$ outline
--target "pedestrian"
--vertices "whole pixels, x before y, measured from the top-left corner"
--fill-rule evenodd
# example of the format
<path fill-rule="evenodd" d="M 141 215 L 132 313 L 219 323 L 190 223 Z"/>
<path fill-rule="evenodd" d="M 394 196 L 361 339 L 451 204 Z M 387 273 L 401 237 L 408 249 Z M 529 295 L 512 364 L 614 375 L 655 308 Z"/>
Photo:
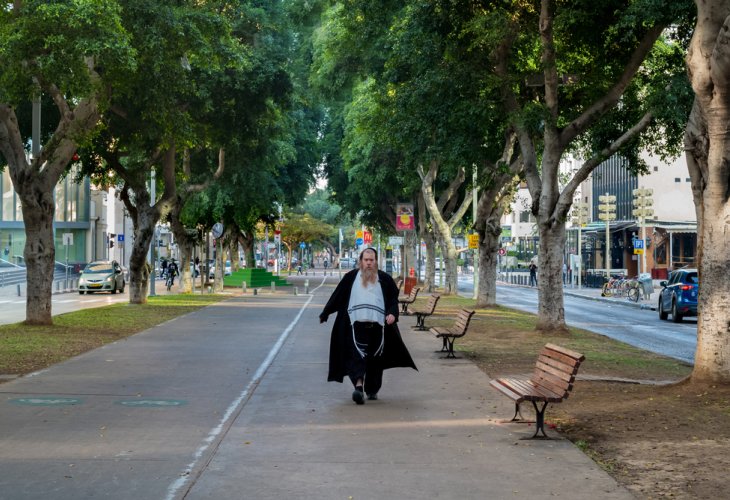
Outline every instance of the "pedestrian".
<path fill-rule="evenodd" d="M 562 266 L 563 285 L 567 285 L 568 281 L 567 282 L 568 276 L 568 268 L 566 263 L 564 262 Z"/>
<path fill-rule="evenodd" d="M 376 400 L 382 384 L 383 370 L 395 367 L 409 367 L 417 369 L 402 339 L 397 325 L 398 317 L 398 289 L 391 276 L 377 269 L 377 251 L 368 247 L 360 254 L 358 268 L 345 274 L 328 301 L 319 317 L 321 323 L 326 322 L 330 314 L 337 313 L 330 340 L 328 381 L 343 382 L 344 377 L 348 376 L 354 387 L 352 398 L 357 405 L 365 404 L 365 394 L 369 400 Z"/>
<path fill-rule="evenodd" d="M 533 262 L 531 262 L 529 266 L 529 282 L 530 286 L 537 286 L 537 265 Z"/>
<path fill-rule="evenodd" d="M 161 277 L 166 278 L 167 275 L 166 274 L 168 266 L 168 262 L 166 259 L 162 259 L 161 266 Z"/>

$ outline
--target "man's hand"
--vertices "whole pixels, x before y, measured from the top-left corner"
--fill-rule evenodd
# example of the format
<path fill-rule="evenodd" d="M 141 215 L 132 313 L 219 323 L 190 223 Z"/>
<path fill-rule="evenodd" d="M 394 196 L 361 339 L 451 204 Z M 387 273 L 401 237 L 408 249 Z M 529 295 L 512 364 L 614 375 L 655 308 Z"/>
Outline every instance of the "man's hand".
<path fill-rule="evenodd" d="M 325 323 L 327 321 L 327 317 L 323 316 L 321 316 L 319 317 L 320 321 L 320 324 Z"/>
<path fill-rule="evenodd" d="M 395 321 L 396 317 L 392 314 L 388 314 L 385 319 L 387 324 L 390 325 L 392 325 Z"/>

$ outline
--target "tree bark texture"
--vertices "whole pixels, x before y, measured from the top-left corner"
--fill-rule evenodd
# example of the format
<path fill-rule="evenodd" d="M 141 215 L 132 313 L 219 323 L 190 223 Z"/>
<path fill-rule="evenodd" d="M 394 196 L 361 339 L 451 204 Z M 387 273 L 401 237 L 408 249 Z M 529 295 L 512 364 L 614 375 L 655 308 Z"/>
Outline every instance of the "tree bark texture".
<path fill-rule="evenodd" d="M 476 307 L 491 307 L 496 305 L 496 289 L 498 254 L 501 232 L 501 214 L 494 211 L 487 220 L 479 219 L 475 228 L 479 238 L 479 286 Z"/>
<path fill-rule="evenodd" d="M 143 304 L 147 302 L 147 297 L 149 289 L 150 267 L 147 258 L 148 252 L 154 235 L 154 231 L 158 218 L 156 210 L 152 207 L 146 206 L 142 206 L 138 201 L 136 217 L 133 217 L 133 243 L 129 261 L 130 274 L 129 293 L 129 302 L 132 304 Z"/>
<path fill-rule="evenodd" d="M 538 263 L 538 321 L 535 329 L 543 331 L 566 331 L 562 275 L 563 254 L 566 238 L 565 223 L 558 223 L 551 226 L 540 225 L 540 243 Z"/>
<path fill-rule="evenodd" d="M 730 14 L 730 2 L 715 0 L 697 1 L 698 17 L 687 58 L 690 78 L 696 97 L 685 135 L 685 145 L 698 218 L 699 301 L 698 336 L 692 381 L 730 382 L 730 316 L 727 311 L 730 300 L 730 281 L 727 276 L 730 265 L 730 134 Z"/>

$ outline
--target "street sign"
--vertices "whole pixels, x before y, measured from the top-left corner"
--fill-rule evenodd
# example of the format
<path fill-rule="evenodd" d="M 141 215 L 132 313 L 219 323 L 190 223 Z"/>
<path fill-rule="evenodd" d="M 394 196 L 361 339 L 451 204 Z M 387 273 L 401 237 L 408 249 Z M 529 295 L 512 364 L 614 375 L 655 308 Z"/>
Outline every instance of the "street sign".
<path fill-rule="evenodd" d="M 388 240 L 388 245 L 391 246 L 398 246 L 403 245 L 404 241 L 404 237 L 394 236 L 390 236 Z M 423 248 L 425 249 L 425 244 L 423 244 Z"/>
<path fill-rule="evenodd" d="M 356 245 L 359 246 L 363 245 L 364 241 L 363 238 L 357 238 L 356 241 Z"/>
<path fill-rule="evenodd" d="M 479 241 L 477 233 L 473 233 L 468 235 L 468 248 L 471 249 L 478 249 L 478 245 Z"/>
<path fill-rule="evenodd" d="M 364 231 L 363 234 L 363 240 L 365 244 L 371 244 L 372 242 L 372 233 L 368 231 Z"/>
<path fill-rule="evenodd" d="M 500 256 L 502 256 L 506 255 L 506 249 L 502 248 L 500 248 L 498 252 Z"/>
<path fill-rule="evenodd" d="M 73 245 L 73 233 L 63 233 L 63 245 Z"/>
<path fill-rule="evenodd" d="M 300 248 L 304 249 L 306 246 L 307 245 L 303 242 L 301 242 L 299 246 L 300 246 Z"/>
<path fill-rule="evenodd" d="M 120 242 L 124 242 L 124 234 L 117 234 L 117 241 Z"/>
<path fill-rule="evenodd" d="M 223 224 L 219 222 L 214 224 L 211 231 L 212 234 L 214 239 L 217 239 L 221 237 L 223 233 L 224 229 L 224 228 Z"/>
<path fill-rule="evenodd" d="M 634 239 L 633 242 L 634 252 L 633 250 L 634 255 L 643 255 L 644 251 L 644 240 L 640 239 Z"/>

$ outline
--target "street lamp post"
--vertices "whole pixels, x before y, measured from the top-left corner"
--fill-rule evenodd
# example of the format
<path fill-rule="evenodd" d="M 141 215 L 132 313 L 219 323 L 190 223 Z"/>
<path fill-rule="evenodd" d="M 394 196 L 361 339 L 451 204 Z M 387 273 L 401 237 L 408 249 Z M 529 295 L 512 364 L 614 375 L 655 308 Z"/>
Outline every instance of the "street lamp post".
<path fill-rule="evenodd" d="M 606 278 L 610 279 L 611 258 L 610 251 L 610 221 L 616 219 L 616 196 L 607 194 L 599 196 L 599 202 L 602 203 L 598 205 L 599 211 L 599 219 L 605 221 L 606 225 L 606 244 L 605 261 Z"/>

